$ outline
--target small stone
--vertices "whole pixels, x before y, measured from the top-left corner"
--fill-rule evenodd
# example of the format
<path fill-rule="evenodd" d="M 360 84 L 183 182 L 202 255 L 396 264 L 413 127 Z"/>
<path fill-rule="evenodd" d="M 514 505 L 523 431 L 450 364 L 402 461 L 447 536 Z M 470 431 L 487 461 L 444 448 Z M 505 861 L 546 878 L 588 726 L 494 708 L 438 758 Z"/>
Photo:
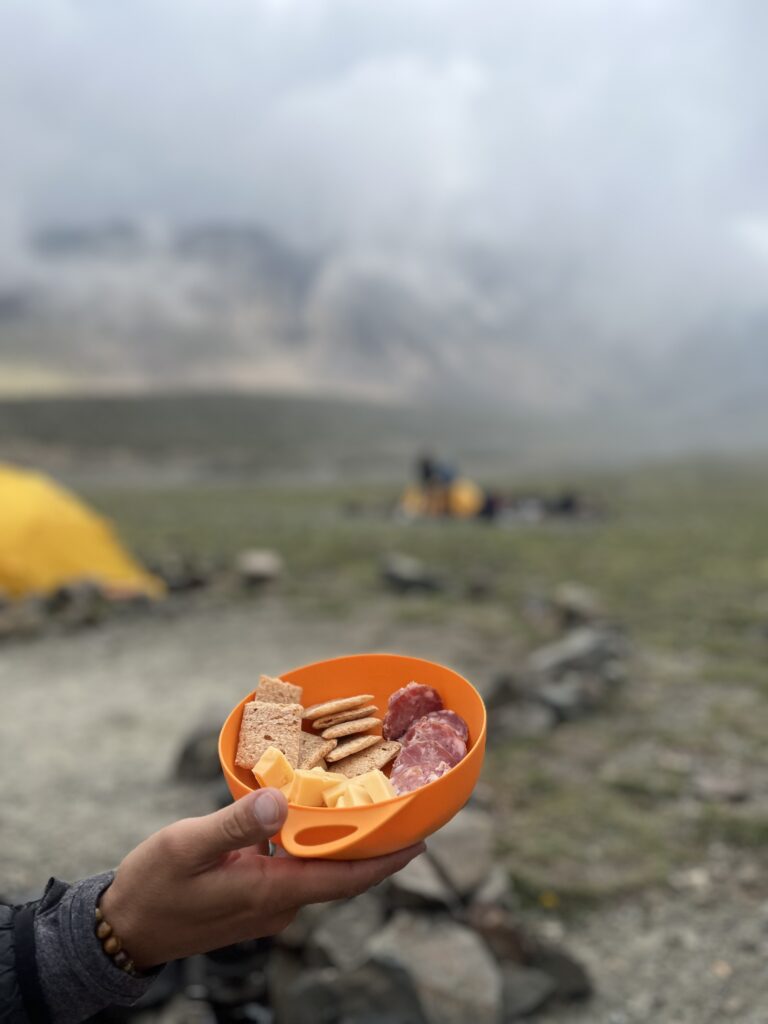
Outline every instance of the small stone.
<path fill-rule="evenodd" d="M 274 550 L 262 549 L 251 549 L 240 552 L 236 560 L 236 571 L 243 585 L 249 587 L 262 586 L 279 578 L 284 573 L 284 564 L 281 555 Z"/>
<path fill-rule="evenodd" d="M 383 931 L 368 944 L 371 955 L 377 962 L 382 958 L 394 962 L 409 972 L 419 996 L 429 1024 L 498 1024 L 502 1002 L 502 976 L 496 963 L 478 936 L 467 928 L 447 918 L 439 918 L 399 911 Z"/>
<path fill-rule="evenodd" d="M 279 995 L 278 1020 L 287 1024 L 334 1024 L 345 1019 L 364 1021 L 383 1013 L 401 1024 L 432 1024 L 425 1015 L 411 977 L 404 968 L 393 962 L 367 963 L 353 971 L 345 972 L 332 967 L 303 970 L 297 976 L 287 979 L 288 983 Z"/>
<path fill-rule="evenodd" d="M 564 1001 L 577 1001 L 589 998 L 593 992 L 593 985 L 585 968 L 574 958 L 555 947 L 540 945 L 529 951 L 526 959 L 527 966 L 534 967 L 551 976 L 555 981 L 557 998 Z"/>
<path fill-rule="evenodd" d="M 413 860 L 391 878 L 389 901 L 393 907 L 417 909 L 439 906 L 448 908 L 455 902 L 455 894 L 451 891 L 427 856 L 421 856 Z"/>
<path fill-rule="evenodd" d="M 218 754 L 218 740 L 220 724 L 202 724 L 193 730 L 183 742 L 177 758 L 173 773 L 175 778 L 183 782 L 205 782 L 217 780 L 221 774 L 221 767 Z"/>
<path fill-rule="evenodd" d="M 436 863 L 440 872 L 445 876 L 460 896 L 468 896 L 487 879 L 494 862 L 495 832 L 492 815 L 475 807 L 466 807 L 430 838 L 428 846 L 428 857 Z"/>
<path fill-rule="evenodd" d="M 527 667 L 530 672 L 540 676 L 556 677 L 568 671 L 586 671 L 597 669 L 609 659 L 624 656 L 624 640 L 618 633 L 605 627 L 582 627 L 571 631 L 560 640 L 542 647 L 532 652 L 527 661 Z"/>
<path fill-rule="evenodd" d="M 346 970 L 351 970 L 361 965 L 367 959 L 366 942 L 383 927 L 384 911 L 378 898 L 370 893 L 365 893 L 353 899 L 332 905 L 324 914 L 309 941 L 310 960 L 319 955 L 322 965 L 330 965 Z"/>
<path fill-rule="evenodd" d="M 500 863 L 494 863 L 485 880 L 475 892 L 473 902 L 478 905 L 498 905 L 510 910 L 518 908 L 518 901 L 508 872 Z"/>
<path fill-rule="evenodd" d="M 557 984 L 551 976 L 539 970 L 522 966 L 518 964 L 505 964 L 503 970 L 503 1008 L 505 1020 L 511 1020 L 532 1014 L 544 1006 L 555 993 Z"/>
<path fill-rule="evenodd" d="M 547 734 L 557 725 L 558 716 L 552 708 L 543 703 L 532 700 L 517 700 L 495 711 L 489 711 L 488 724 L 490 741 L 495 742 L 513 739 L 534 739 Z"/>
<path fill-rule="evenodd" d="M 401 553 L 394 552 L 385 556 L 381 565 L 381 578 L 392 589 L 400 593 L 417 591 L 432 592 L 444 589 L 444 585 L 440 578 L 418 559 Z"/>
<path fill-rule="evenodd" d="M 595 591 L 584 585 L 573 582 L 564 582 L 557 586 L 553 595 L 552 602 L 562 627 L 566 629 L 592 622 L 601 615 L 601 608 L 599 599 Z"/>
<path fill-rule="evenodd" d="M 694 777 L 694 788 L 698 797 L 703 800 L 714 802 L 724 802 L 733 803 L 742 802 L 749 797 L 749 788 L 745 780 L 736 776 L 730 775 L 702 774 Z"/>

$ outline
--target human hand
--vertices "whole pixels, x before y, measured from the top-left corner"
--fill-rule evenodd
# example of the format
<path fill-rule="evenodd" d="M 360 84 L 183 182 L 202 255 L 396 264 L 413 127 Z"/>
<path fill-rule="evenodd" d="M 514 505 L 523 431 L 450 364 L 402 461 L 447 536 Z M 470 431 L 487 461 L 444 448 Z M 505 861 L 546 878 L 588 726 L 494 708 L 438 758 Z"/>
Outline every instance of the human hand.
<path fill-rule="evenodd" d="M 287 800 L 279 790 L 268 788 L 249 795 L 210 815 L 181 820 L 153 834 L 125 857 L 99 903 L 105 916 L 139 971 L 172 960 L 278 932 L 287 926 L 301 906 L 356 896 L 405 866 L 424 849 L 423 843 L 383 857 L 354 861 L 301 860 L 288 857 L 268 857 L 267 840 L 281 829 L 288 811 Z"/>

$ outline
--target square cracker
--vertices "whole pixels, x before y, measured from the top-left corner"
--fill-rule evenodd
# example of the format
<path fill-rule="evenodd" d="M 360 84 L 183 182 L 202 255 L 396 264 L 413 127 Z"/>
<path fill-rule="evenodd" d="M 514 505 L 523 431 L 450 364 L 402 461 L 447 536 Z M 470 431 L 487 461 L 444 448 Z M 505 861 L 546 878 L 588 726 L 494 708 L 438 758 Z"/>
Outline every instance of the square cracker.
<path fill-rule="evenodd" d="M 254 701 L 264 701 L 272 703 L 299 704 L 302 702 L 303 691 L 301 687 L 278 678 L 261 675 L 258 686 L 254 694 Z"/>
<path fill-rule="evenodd" d="M 252 769 L 267 748 L 273 746 L 281 750 L 292 767 L 297 767 L 300 747 L 302 706 L 297 704 L 274 703 L 263 701 L 253 701 L 246 704 L 244 708 L 235 763 L 240 767 Z"/>
<path fill-rule="evenodd" d="M 336 747 L 337 743 L 336 739 L 324 739 L 320 736 L 306 732 L 302 732 L 300 738 L 300 744 L 298 768 L 303 769 L 310 769 L 324 763 L 325 756 Z"/>
<path fill-rule="evenodd" d="M 353 778 L 374 769 L 383 769 L 385 765 L 395 757 L 401 748 L 401 744 L 395 741 L 380 741 L 375 745 L 347 757 L 333 764 L 329 764 L 329 771 L 341 774 L 349 778 Z"/>

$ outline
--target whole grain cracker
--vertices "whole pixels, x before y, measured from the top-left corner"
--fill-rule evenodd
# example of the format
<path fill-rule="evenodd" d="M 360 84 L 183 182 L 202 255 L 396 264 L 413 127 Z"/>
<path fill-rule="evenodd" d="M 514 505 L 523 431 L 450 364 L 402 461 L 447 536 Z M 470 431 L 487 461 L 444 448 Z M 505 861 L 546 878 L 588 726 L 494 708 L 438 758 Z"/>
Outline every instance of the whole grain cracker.
<path fill-rule="evenodd" d="M 323 762 L 326 755 L 336 747 L 337 741 L 333 738 L 325 739 L 320 736 L 306 732 L 301 732 L 300 743 L 298 769 L 311 769 Z"/>
<path fill-rule="evenodd" d="M 322 733 L 323 739 L 338 739 L 343 737 L 366 732 L 373 729 L 380 728 L 382 724 L 382 720 L 374 717 L 367 717 L 342 723 L 325 729 Z"/>
<path fill-rule="evenodd" d="M 326 757 L 326 761 L 330 763 L 334 763 L 366 749 L 366 748 L 382 741 L 378 735 L 364 734 L 365 735 L 354 736 L 344 740 L 337 745 Z"/>
<path fill-rule="evenodd" d="M 363 694 L 356 696 L 336 699 L 313 705 L 305 709 L 303 717 L 306 719 L 312 720 L 345 711 L 368 703 L 374 699 L 372 694 Z"/>
<path fill-rule="evenodd" d="M 353 778 L 375 769 L 383 769 L 399 752 L 401 744 L 395 741 L 380 741 L 375 745 L 373 745 L 359 753 L 350 756 L 329 766 L 329 771 L 341 774 L 349 778 Z"/>
<path fill-rule="evenodd" d="M 253 699 L 257 701 L 264 701 L 272 703 L 301 704 L 303 693 L 302 687 L 285 681 L 277 677 L 272 677 L 261 675 Z"/>
<path fill-rule="evenodd" d="M 302 706 L 298 704 L 273 703 L 265 701 L 252 701 L 245 705 L 243 713 L 235 762 L 240 767 L 251 769 L 270 745 L 281 750 L 292 767 L 297 767 L 300 747 Z"/>
<path fill-rule="evenodd" d="M 373 704 L 369 704 L 336 714 L 326 716 L 312 720 L 312 727 L 321 731 L 329 727 L 342 723 L 371 715 L 379 710 L 377 706 Z"/>

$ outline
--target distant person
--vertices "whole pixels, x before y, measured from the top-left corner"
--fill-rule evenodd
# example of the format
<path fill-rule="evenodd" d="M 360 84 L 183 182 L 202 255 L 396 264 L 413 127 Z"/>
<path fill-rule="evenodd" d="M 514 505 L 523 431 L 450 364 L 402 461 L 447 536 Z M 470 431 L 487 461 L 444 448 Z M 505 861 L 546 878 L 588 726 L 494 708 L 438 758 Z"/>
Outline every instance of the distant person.
<path fill-rule="evenodd" d="M 0 905 L 0 1023 L 5 1024 L 77 1024 L 109 1006 L 130 1006 L 144 994 L 166 962 L 284 930 L 301 906 L 356 896 L 390 876 L 423 851 L 423 843 L 384 857 L 349 862 L 292 859 L 281 851 L 268 857 L 268 839 L 279 831 L 287 817 L 287 799 L 277 790 L 264 788 L 210 815 L 178 821 L 151 836 L 127 855 L 117 869 L 68 885 L 51 879 L 41 900 L 18 907 Z"/>

